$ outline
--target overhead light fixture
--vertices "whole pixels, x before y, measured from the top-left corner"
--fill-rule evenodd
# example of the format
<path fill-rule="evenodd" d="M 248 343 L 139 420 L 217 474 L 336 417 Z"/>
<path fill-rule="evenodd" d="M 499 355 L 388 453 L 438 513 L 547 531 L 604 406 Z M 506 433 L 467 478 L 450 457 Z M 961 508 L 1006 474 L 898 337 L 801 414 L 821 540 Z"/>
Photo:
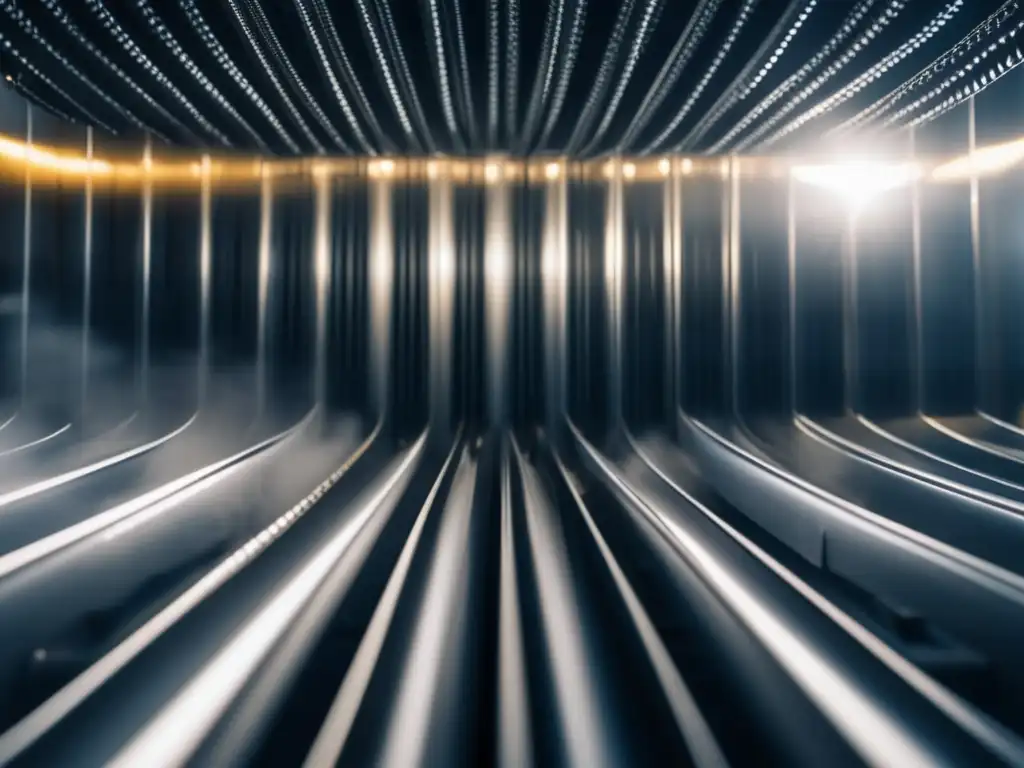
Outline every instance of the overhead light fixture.
<path fill-rule="evenodd" d="M 488 182 L 497 182 L 501 176 L 501 167 L 498 163 L 490 162 L 485 165 L 485 177 Z"/>
<path fill-rule="evenodd" d="M 624 177 L 628 179 L 634 178 L 636 174 L 636 166 L 632 163 L 625 163 L 622 168 L 622 172 Z"/>
<path fill-rule="evenodd" d="M 557 179 L 559 175 L 560 171 L 560 166 L 556 163 L 548 163 L 545 168 L 545 175 L 547 179 L 552 180 Z"/>
<path fill-rule="evenodd" d="M 798 181 L 832 192 L 844 200 L 856 211 L 885 192 L 911 183 L 922 175 L 920 167 L 912 162 L 895 164 L 869 161 L 850 161 L 842 163 L 823 165 L 804 165 L 791 167 L 791 175 Z"/>
<path fill-rule="evenodd" d="M 373 162 L 369 166 L 369 175 L 372 177 L 384 176 L 385 177 L 392 175 L 395 169 L 395 162 L 389 159 L 385 159 Z"/>
<path fill-rule="evenodd" d="M 430 161 L 427 165 L 427 172 L 428 178 L 432 179 L 436 179 L 439 175 L 439 164 L 435 161 Z"/>
<path fill-rule="evenodd" d="M 659 171 L 663 176 L 668 176 L 671 170 L 671 164 L 669 159 L 664 158 L 659 161 L 658 165 Z"/>
<path fill-rule="evenodd" d="M 689 158 L 683 158 L 681 165 L 681 169 L 683 173 L 688 175 L 692 172 L 693 168 L 693 161 Z"/>
<path fill-rule="evenodd" d="M 13 76 L 11 74 L 7 74 L 4 79 L 8 82 L 13 82 L 14 80 Z"/>

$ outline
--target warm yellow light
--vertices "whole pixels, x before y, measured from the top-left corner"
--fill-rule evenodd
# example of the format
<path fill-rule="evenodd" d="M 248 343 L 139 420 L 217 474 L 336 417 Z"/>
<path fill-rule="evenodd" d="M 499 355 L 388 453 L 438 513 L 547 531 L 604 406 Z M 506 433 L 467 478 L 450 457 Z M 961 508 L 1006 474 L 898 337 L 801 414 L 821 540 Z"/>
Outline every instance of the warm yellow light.
<path fill-rule="evenodd" d="M 205 179 L 216 184 L 257 184 L 260 177 L 299 178 L 322 173 L 350 177 L 391 175 L 397 172 L 399 162 L 426 163 L 426 172 L 431 179 L 442 175 L 461 183 L 479 182 L 481 166 L 488 184 L 504 179 L 530 178 L 541 169 L 521 161 L 494 158 L 485 162 L 467 158 L 378 158 L 368 163 L 360 158 L 302 158 L 280 159 L 241 157 L 197 157 L 158 161 L 150 152 L 133 160 L 113 162 L 76 155 L 0 135 L 0 171 L 19 174 L 27 167 L 40 171 L 37 178 L 45 182 L 48 173 L 60 177 L 90 176 L 113 183 L 147 183 L 195 188 Z M 1024 138 L 982 149 L 940 165 L 933 161 L 921 166 L 879 165 L 875 163 L 856 162 L 792 167 L 789 162 L 771 166 L 791 169 L 794 177 L 812 185 L 832 189 L 858 206 L 879 192 L 920 177 L 936 181 L 953 181 L 994 174 L 1024 164 Z M 624 179 L 647 178 L 654 168 L 634 161 L 611 160 L 569 162 L 550 159 L 542 165 L 544 177 L 550 180 L 566 176 L 579 170 L 601 173 L 610 180 L 619 168 Z M 662 157 L 654 165 L 662 177 L 670 176 L 675 162 L 684 176 L 705 168 L 689 158 Z M 731 167 L 728 158 L 718 158 L 723 178 L 728 178 Z M 709 158 L 708 170 L 715 169 L 714 160 Z"/>
<path fill-rule="evenodd" d="M 371 177 L 384 177 L 391 176 L 395 169 L 395 163 L 389 159 L 371 162 L 368 167 L 368 175 Z"/>
<path fill-rule="evenodd" d="M 937 181 L 958 181 L 988 175 L 996 174 L 1010 169 L 1024 161 L 1024 138 L 1014 141 L 979 149 L 969 154 L 939 166 L 932 171 L 931 177 Z"/>
<path fill-rule="evenodd" d="M 5 78 L 7 82 L 13 82 L 14 79 L 12 75 L 8 74 Z"/>
<path fill-rule="evenodd" d="M 842 198 L 854 209 L 859 209 L 886 191 L 909 184 L 921 175 L 921 168 L 914 163 L 891 164 L 867 161 L 853 161 L 838 164 L 795 166 L 790 170 L 794 178 L 804 183 L 833 192 Z"/>
<path fill-rule="evenodd" d="M 65 173 L 80 174 L 102 174 L 109 173 L 113 167 L 107 162 L 80 157 L 67 157 L 42 149 L 30 146 L 26 143 L 0 138 L 0 157 L 4 157 L 25 162 L 39 169 Z"/>

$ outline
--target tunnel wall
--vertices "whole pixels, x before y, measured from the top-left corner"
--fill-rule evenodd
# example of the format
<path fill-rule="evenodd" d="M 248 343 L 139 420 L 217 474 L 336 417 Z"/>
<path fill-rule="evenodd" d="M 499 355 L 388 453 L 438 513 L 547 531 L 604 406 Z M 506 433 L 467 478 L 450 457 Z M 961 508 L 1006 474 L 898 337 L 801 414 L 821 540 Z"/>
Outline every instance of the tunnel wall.
<path fill-rule="evenodd" d="M 679 167 L 651 179 L 578 174 L 557 183 L 536 179 L 501 182 L 508 200 L 508 264 L 498 289 L 508 294 L 508 316 L 498 323 L 486 310 L 493 275 L 492 200 L 482 179 L 451 183 L 452 300 L 450 333 L 437 336 L 432 260 L 439 248 L 432 209 L 435 184 L 419 176 L 396 178 L 387 186 L 386 241 L 375 231 L 375 181 L 364 173 L 330 180 L 324 342 L 318 342 L 317 187 L 309 179 L 274 188 L 266 216 L 259 187 L 211 189 L 206 227 L 202 189 L 156 189 L 84 187 L 82 182 L 32 183 L 7 175 L 0 187 L 0 285 L 5 363 L 0 380 L 4 400 L 17 401 L 23 386 L 52 406 L 73 410 L 91 386 L 132 387 L 145 398 L 145 366 L 179 371 L 182 397 L 199 397 L 199 367 L 235 377 L 241 390 L 254 390 L 263 364 L 270 399 L 314 401 L 321 367 L 327 407 L 373 415 L 379 399 L 399 433 L 414 433 L 443 401 L 447 421 L 481 425 L 494 417 L 487 394 L 500 390 L 515 424 L 540 424 L 551 411 L 551 392 L 561 391 L 570 418 L 594 431 L 613 431 L 619 418 L 639 429 L 671 424 L 678 408 L 701 418 L 856 412 L 882 419 L 915 412 L 954 414 L 979 408 L 1016 421 L 1024 385 L 1020 290 L 1024 285 L 1024 225 L 1018 213 L 1024 175 L 1018 171 L 978 181 L 975 204 L 970 182 L 906 185 L 853 216 L 834 195 L 779 175 L 753 173 L 724 161 L 693 175 Z M 1021 76 L 1006 77 L 973 101 L 907 134 L 907 155 L 961 154 L 975 147 L 1018 138 L 1022 115 L 992 105 L 1021 91 Z M 3 92 L 2 133 L 28 139 L 44 144 L 85 153 L 88 135 Z M 564 194 L 564 265 L 553 272 L 545 260 L 552 194 Z M 386 293 L 384 381 L 369 376 L 382 328 L 373 310 Z M 261 297 L 260 232 L 271 221 L 266 295 Z M 443 348 L 450 357 L 448 379 L 435 381 L 431 361 Z M 109 137 L 92 134 L 95 154 L 126 151 Z M 506 348 L 495 353 L 489 327 L 507 324 Z M 382 247 L 387 275 L 373 276 Z M 559 303 L 546 293 L 556 282 Z M 564 331 L 564 345 L 547 343 Z M 496 353 L 508 368 L 491 365 Z"/>

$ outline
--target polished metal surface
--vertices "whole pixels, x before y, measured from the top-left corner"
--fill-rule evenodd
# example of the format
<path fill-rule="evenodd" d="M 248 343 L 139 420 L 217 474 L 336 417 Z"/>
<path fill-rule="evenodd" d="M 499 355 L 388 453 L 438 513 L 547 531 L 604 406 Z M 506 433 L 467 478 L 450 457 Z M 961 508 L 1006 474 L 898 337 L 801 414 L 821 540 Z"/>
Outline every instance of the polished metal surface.
<path fill-rule="evenodd" d="M 1004 42 L 995 87 L 930 102 L 919 89 L 967 66 L 952 54 L 879 98 L 856 99 L 869 83 L 854 76 L 819 104 L 856 106 L 848 125 L 900 128 L 876 156 L 620 155 L 675 122 L 688 152 L 705 142 L 721 151 L 793 133 L 809 122 L 822 76 L 796 69 L 754 107 L 749 100 L 820 1 L 775 2 L 770 25 L 751 2 L 695 4 L 681 37 L 655 28 L 673 8 L 655 1 L 622 5 L 608 24 L 615 49 L 573 50 L 587 41 L 585 2 L 552 2 L 533 30 L 528 3 L 425 2 L 424 71 L 401 51 L 410 31 L 384 1 L 358 2 L 349 26 L 327 0 L 275 7 L 257 0 L 122 7 L 91 0 L 73 13 L 54 0 L 34 6 L 0 0 L 0 33 L 25 67 L 55 39 L 74 40 L 116 86 L 104 101 L 99 72 L 67 69 L 106 117 L 204 138 L 200 153 L 157 154 L 150 134 L 122 158 L 108 136 L 20 102 L 26 119 L 4 154 L 0 196 L 0 608 L 0 766 L 753 766 L 1024 766 L 1024 372 L 1022 338 L 1024 146 L 992 98 L 1024 84 Z M 967 38 L 937 22 L 975 13 L 1009 34 L 1020 17 L 1015 3 L 937 6 L 917 45 L 936 39 L 962 57 L 996 33 L 984 26 Z M 212 151 L 232 129 L 266 145 L 361 150 L 356 158 L 223 158 Z M 862 1 L 828 50 L 853 50 L 892 26 L 904 3 Z M 476 87 L 471 29 L 486 20 L 487 41 L 512 31 L 536 42 L 538 63 L 492 41 L 485 91 Z M 722 45 L 684 100 L 667 98 L 700 38 L 723 12 Z M 500 136 L 528 148 L 568 138 L 600 159 L 490 154 Z M 378 111 L 351 45 L 362 34 L 389 101 Z M 382 150 L 441 144 L 430 128 L 473 156 L 380 156 Z M 608 63 L 570 107 L 571 70 L 593 60 Z M 68 111 L 81 96 L 42 71 L 17 87 L 51 87 Z M 729 68 L 727 52 L 753 26 L 758 42 L 746 66 Z M 648 74 L 642 50 L 678 40 L 669 61 Z M 102 32 L 123 48 L 111 57 L 86 42 Z M 877 63 L 880 75 L 907 57 L 901 43 Z M 730 82 L 696 110 L 716 72 Z M 231 28 L 246 45 L 241 57 L 219 39 Z M 628 87 L 656 73 L 636 105 Z M 576 113 L 578 131 L 559 131 L 561 113 Z M 178 68 L 192 73 L 196 89 L 174 84 Z M 486 132 L 472 119 L 486 91 Z M 422 105 L 427 82 L 442 101 Z"/>

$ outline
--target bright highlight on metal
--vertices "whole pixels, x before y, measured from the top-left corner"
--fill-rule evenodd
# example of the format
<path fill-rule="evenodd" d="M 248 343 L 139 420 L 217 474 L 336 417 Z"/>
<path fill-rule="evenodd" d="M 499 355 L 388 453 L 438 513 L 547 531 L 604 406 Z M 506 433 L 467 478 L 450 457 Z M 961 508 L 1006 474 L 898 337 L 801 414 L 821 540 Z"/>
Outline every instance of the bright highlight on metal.
<path fill-rule="evenodd" d="M 859 209 L 888 190 L 905 186 L 922 176 L 922 169 L 914 163 L 892 164 L 877 163 L 868 161 L 860 161 L 828 165 L 802 165 L 794 166 L 791 171 L 793 177 L 799 181 L 831 192 L 839 196 L 855 209 Z"/>
<path fill-rule="evenodd" d="M 600 174 L 609 179 L 618 163 L 625 181 L 650 181 L 668 176 L 675 161 L 684 175 L 728 174 L 728 159 L 677 156 L 594 161 L 448 158 L 399 157 L 375 159 L 366 163 L 352 158 L 280 159 L 268 158 L 234 159 L 205 156 L 197 160 L 155 159 L 151 154 L 137 161 L 91 158 L 0 136 L 0 174 L 21 175 L 27 165 L 37 172 L 37 181 L 45 182 L 49 177 L 72 180 L 91 177 L 94 182 L 117 185 L 150 183 L 162 186 L 200 188 L 204 176 L 214 185 L 243 186 L 258 190 L 262 178 L 295 179 L 323 175 L 347 177 L 393 178 L 423 176 L 436 179 L 442 174 L 454 180 L 471 183 L 478 178 L 489 184 L 501 179 L 552 179 L 561 174 Z M 921 174 L 938 180 L 995 175 L 1014 167 L 1024 155 L 1024 139 L 976 149 L 972 158 L 923 158 L 917 163 Z M 846 165 L 857 179 L 878 170 L 885 179 L 906 172 L 901 166 L 871 161 L 842 164 L 809 164 L 798 159 L 753 156 L 738 159 L 745 175 L 774 175 L 791 168 L 795 178 L 833 179 Z"/>
<path fill-rule="evenodd" d="M 1019 140 L 981 148 L 963 157 L 958 158 L 933 169 L 930 176 L 934 181 L 960 181 L 972 178 L 999 174 L 1011 169 L 1024 162 L 1024 138 Z"/>

